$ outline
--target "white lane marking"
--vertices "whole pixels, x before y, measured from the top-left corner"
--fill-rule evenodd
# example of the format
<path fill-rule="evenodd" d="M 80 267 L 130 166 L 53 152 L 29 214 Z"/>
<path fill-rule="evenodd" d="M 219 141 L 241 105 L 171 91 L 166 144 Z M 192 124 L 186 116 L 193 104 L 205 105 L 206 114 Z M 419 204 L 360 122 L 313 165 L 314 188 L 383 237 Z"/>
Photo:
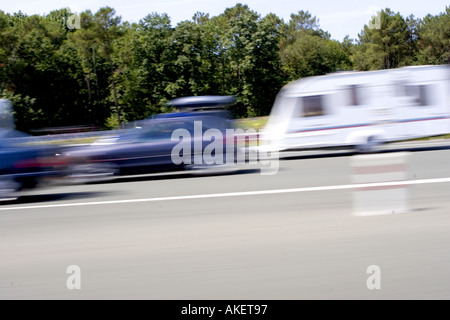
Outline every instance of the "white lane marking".
<path fill-rule="evenodd" d="M 150 198 L 138 199 L 118 200 L 80 203 L 73 203 L 49 205 L 15 207 L 8 207 L 0 208 L 1 211 L 40 209 L 71 207 L 91 206 L 102 205 L 125 204 L 133 203 L 152 202 L 201 199 L 233 197 L 252 196 L 275 194 L 281 194 L 307 192 L 327 191 L 338 190 L 354 189 L 389 186 L 403 186 L 419 184 L 446 183 L 450 182 L 450 177 L 446 178 L 414 180 L 387 182 L 354 184 L 327 186 L 281 189 L 254 191 L 224 193 L 180 196 Z"/>

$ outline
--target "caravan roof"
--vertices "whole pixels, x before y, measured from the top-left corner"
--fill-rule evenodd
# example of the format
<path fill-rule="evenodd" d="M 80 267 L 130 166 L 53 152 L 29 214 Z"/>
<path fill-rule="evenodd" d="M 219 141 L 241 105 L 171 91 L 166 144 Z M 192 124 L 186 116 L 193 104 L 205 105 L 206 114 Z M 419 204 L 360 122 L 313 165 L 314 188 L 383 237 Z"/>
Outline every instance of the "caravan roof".
<path fill-rule="evenodd" d="M 383 85 L 390 85 L 386 81 L 386 77 L 391 77 L 392 81 L 398 81 L 403 80 L 407 82 L 423 82 L 436 80 L 436 75 L 429 72 L 434 71 L 441 72 L 440 79 L 445 80 L 450 80 L 450 66 L 446 65 L 437 65 L 435 66 L 411 66 L 395 69 L 391 69 L 372 71 L 350 71 L 330 73 L 330 74 L 299 79 L 288 84 L 282 89 L 282 94 L 288 94 L 299 95 L 312 93 L 317 94 L 332 89 L 338 89 L 339 86 L 358 84 Z M 420 77 L 413 77 L 409 74 L 412 72 L 416 74 L 420 73 Z"/>

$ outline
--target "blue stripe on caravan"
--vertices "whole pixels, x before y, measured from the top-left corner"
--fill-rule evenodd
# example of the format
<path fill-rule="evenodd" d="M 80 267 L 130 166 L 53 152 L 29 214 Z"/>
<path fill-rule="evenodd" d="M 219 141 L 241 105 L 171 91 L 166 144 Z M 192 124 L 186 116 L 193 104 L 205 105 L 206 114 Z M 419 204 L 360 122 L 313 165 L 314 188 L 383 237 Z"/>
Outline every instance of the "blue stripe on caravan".
<path fill-rule="evenodd" d="M 366 123 L 362 124 L 355 124 L 343 126 L 324 127 L 309 129 L 291 132 L 294 133 L 311 132 L 316 131 L 335 130 L 342 129 L 346 129 L 360 127 L 374 126 L 378 124 L 372 123 Z M 425 121 L 438 120 L 442 120 L 449 119 L 449 117 L 445 117 L 441 116 L 443 117 L 422 118 L 410 119 L 405 119 L 393 122 L 391 122 L 388 124 L 403 123 L 416 122 Z"/>
<path fill-rule="evenodd" d="M 352 128 L 370 126 L 374 124 L 352 124 L 354 125 L 340 126 L 328 127 L 324 127 L 309 129 L 302 130 L 300 131 L 295 131 L 298 132 L 306 132 L 317 131 L 328 130 L 339 129 L 343 129 Z"/>

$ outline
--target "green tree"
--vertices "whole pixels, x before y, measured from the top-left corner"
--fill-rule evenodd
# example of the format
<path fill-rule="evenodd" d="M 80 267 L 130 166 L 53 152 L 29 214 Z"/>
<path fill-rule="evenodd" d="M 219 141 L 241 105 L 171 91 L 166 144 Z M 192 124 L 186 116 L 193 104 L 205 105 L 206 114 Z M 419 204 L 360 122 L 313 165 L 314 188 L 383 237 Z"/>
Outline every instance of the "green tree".
<path fill-rule="evenodd" d="M 113 56 L 114 62 L 119 67 L 120 71 L 117 75 L 118 100 L 129 120 L 137 120 L 147 117 L 152 114 L 161 112 L 164 108 L 164 104 L 168 99 L 168 95 L 165 91 L 168 85 L 173 79 L 172 71 L 173 57 L 170 51 L 170 41 L 173 31 L 169 17 L 165 14 L 152 13 L 143 18 L 138 24 L 128 25 L 124 30 L 124 35 L 115 42 L 115 48 Z"/>
<path fill-rule="evenodd" d="M 343 45 L 331 39 L 329 33 L 320 29 L 317 19 L 308 12 L 301 11 L 297 14 L 292 14 L 291 19 L 286 27 L 285 37 L 280 41 L 280 53 L 283 71 L 286 73 L 288 81 L 310 76 L 321 75 L 339 70 L 346 70 L 352 67 L 349 55 L 351 48 L 351 41 L 347 37 Z"/>
<path fill-rule="evenodd" d="M 33 116 L 29 117 L 26 113 L 31 110 L 24 108 L 16 108 L 16 121 L 18 129 L 27 130 L 38 127 L 64 125 L 67 119 L 74 121 L 79 119 L 73 100 L 77 93 L 76 84 L 68 75 L 67 71 L 70 67 L 60 54 L 60 49 L 67 36 L 67 30 L 62 22 L 55 20 L 55 15 L 64 15 L 64 10 L 55 12 L 48 16 L 27 16 L 19 14 L 12 16 L 9 23 L 16 39 L 7 64 L 8 76 L 4 79 L 8 84 L 7 86 L 11 92 L 20 97 L 28 97 L 33 103 Z"/>
<path fill-rule="evenodd" d="M 92 30 L 95 34 L 100 56 L 104 58 L 109 66 L 110 74 L 109 80 L 110 90 L 110 99 L 112 100 L 119 125 L 122 123 L 120 105 L 119 107 L 117 92 L 117 78 L 120 70 L 116 68 L 113 60 L 114 48 L 114 42 L 122 36 L 123 32 L 121 25 L 121 17 L 116 15 L 115 10 L 109 7 L 105 7 L 100 9 L 95 14 L 93 19 L 94 21 L 92 28 Z"/>
<path fill-rule="evenodd" d="M 276 96 L 283 85 L 285 80 L 285 75 L 282 70 L 281 65 L 280 50 L 278 45 L 281 39 L 281 34 L 283 23 L 281 19 L 274 14 L 269 14 L 257 22 L 257 30 L 253 33 L 252 38 L 253 46 L 250 54 L 252 58 L 251 62 L 252 66 L 247 79 L 247 84 L 245 93 L 248 97 L 248 101 L 247 116 L 261 116 L 269 114 Z"/>
<path fill-rule="evenodd" d="M 254 58 L 253 54 L 255 50 L 254 36 L 258 29 L 258 21 L 260 17 L 257 13 L 253 11 L 246 5 L 237 4 L 235 7 L 226 9 L 224 15 L 228 23 L 227 32 L 224 39 L 225 57 L 227 59 L 228 73 L 231 77 L 228 77 L 230 93 L 238 96 L 238 102 L 235 111 L 238 116 L 244 116 L 248 114 L 248 109 L 253 107 L 251 99 L 252 82 L 254 63 Z"/>
<path fill-rule="evenodd" d="M 98 103 L 100 99 L 98 81 L 98 76 L 96 68 L 96 59 L 98 42 L 96 38 L 96 35 L 92 28 L 94 22 L 92 13 L 88 10 L 80 14 L 80 24 L 84 27 L 68 34 L 67 45 L 76 52 L 76 56 L 80 62 L 84 75 L 84 81 L 85 79 L 88 94 L 89 104 L 92 105 L 94 100 L 93 91 L 96 91 L 96 99 Z M 93 90 L 92 79 L 95 81 L 95 90 Z"/>
<path fill-rule="evenodd" d="M 171 69 L 170 75 L 172 76 L 171 82 L 166 86 L 165 90 L 171 98 L 179 96 L 212 94 L 215 90 L 215 83 L 211 80 L 210 75 L 215 71 L 215 66 L 213 52 L 211 35 L 207 31 L 206 26 L 209 22 L 203 17 L 201 24 L 190 21 L 186 21 L 179 23 L 173 32 L 170 37 L 170 48 L 168 54 L 173 57 L 167 61 Z"/>
<path fill-rule="evenodd" d="M 290 19 L 288 23 L 285 27 L 286 31 L 286 40 L 290 43 L 294 42 L 305 33 L 323 38 L 329 39 L 331 34 L 321 29 L 320 30 L 319 20 L 308 11 L 302 10 L 295 14 L 291 14 Z"/>
<path fill-rule="evenodd" d="M 272 14 L 262 18 L 246 5 L 238 4 L 234 7 L 226 9 L 224 13 L 218 17 L 212 19 L 216 27 L 216 33 L 219 40 L 215 47 L 215 54 L 218 59 L 221 88 L 221 94 L 232 94 L 238 96 L 238 101 L 233 110 L 237 116 L 255 116 L 267 114 L 271 107 L 277 91 L 281 88 L 282 82 L 278 44 L 280 40 L 282 20 Z"/>
<path fill-rule="evenodd" d="M 408 21 L 402 17 L 399 13 L 395 13 L 388 8 L 379 12 L 380 23 L 379 27 L 365 25 L 363 30 L 359 35 L 359 45 L 356 49 L 353 58 L 354 63 L 357 69 L 362 70 L 371 70 L 395 68 L 411 64 L 414 56 L 414 30 L 411 29 L 412 21 Z"/>
<path fill-rule="evenodd" d="M 8 14 L 6 14 L 2 11 L 0 11 L 0 44 L 1 42 L 0 51 L 0 90 L 5 88 L 10 85 L 9 76 L 9 70 L 14 61 L 13 53 L 16 47 L 17 38 L 14 33 L 14 30 L 12 26 L 12 17 Z"/>
<path fill-rule="evenodd" d="M 436 16 L 428 15 L 422 20 L 419 22 L 418 31 L 419 35 L 418 48 L 419 49 L 418 56 L 418 63 L 423 64 L 450 64 L 450 6 L 447 6 L 444 12 Z"/>

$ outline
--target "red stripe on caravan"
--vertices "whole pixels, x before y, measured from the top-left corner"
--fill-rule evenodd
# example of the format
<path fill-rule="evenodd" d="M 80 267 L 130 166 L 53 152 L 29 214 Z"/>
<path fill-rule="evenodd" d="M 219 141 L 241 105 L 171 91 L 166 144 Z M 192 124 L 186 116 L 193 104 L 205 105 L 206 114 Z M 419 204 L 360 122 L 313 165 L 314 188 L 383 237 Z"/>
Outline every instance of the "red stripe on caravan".
<path fill-rule="evenodd" d="M 353 168 L 354 174 L 377 174 L 384 173 L 401 172 L 406 171 L 406 166 L 403 164 L 392 164 L 388 165 L 384 165 L 362 166 L 358 166 Z"/>

